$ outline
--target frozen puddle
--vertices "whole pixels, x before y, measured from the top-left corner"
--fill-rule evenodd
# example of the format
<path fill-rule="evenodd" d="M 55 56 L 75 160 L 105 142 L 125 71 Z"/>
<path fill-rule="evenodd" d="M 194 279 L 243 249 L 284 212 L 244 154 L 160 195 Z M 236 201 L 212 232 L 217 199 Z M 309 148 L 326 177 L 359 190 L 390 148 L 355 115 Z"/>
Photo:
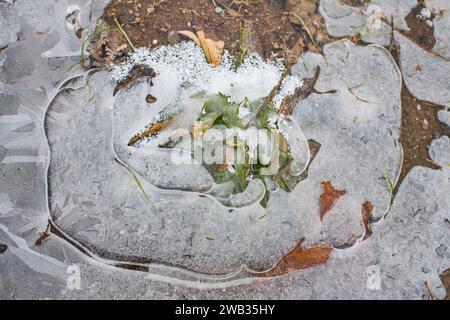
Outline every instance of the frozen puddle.
<path fill-rule="evenodd" d="M 152 263 L 173 266 L 203 274 L 225 275 L 238 271 L 243 266 L 257 271 L 267 270 L 304 236 L 309 246 L 324 242 L 340 247 L 353 245 L 366 234 L 362 219 L 362 205 L 368 201 L 374 205 L 373 218 L 380 219 L 389 208 L 390 191 L 383 177 L 387 175 L 395 183 L 402 162 L 401 147 L 397 144 L 400 119 L 400 74 L 387 52 L 379 46 L 357 47 L 345 40 L 326 46 L 326 62 L 308 54 L 295 68 L 297 81 L 287 80 L 280 94 L 292 94 L 291 84 L 303 85 L 301 79 L 308 78 L 318 63 L 322 70 L 316 88 L 322 92 L 336 90 L 335 94 L 314 94 L 299 104 L 285 126 L 296 129 L 289 133 L 291 141 L 297 141 L 296 155 L 308 159 L 298 173 L 303 175 L 291 192 L 285 192 L 273 184 L 269 187 L 270 197 L 265 208 L 259 202 L 266 192 L 259 180 L 252 180 L 244 192 L 224 197 L 223 190 L 201 164 L 174 164 L 170 151 L 158 147 L 176 129 L 188 126 L 201 112 L 204 99 L 192 97 L 202 91 L 206 96 L 221 92 L 238 102 L 247 97 L 251 102 L 266 97 L 280 80 L 281 70 L 279 65 L 261 61 L 257 56 L 250 59 L 234 73 L 226 55 L 221 67 L 213 69 L 205 62 L 201 51 L 190 43 L 182 43 L 173 48 L 161 48 L 155 54 L 141 49 L 128 62 L 114 68 L 111 74 L 99 72 L 89 76 L 89 87 L 82 78 L 71 80 L 48 107 L 45 126 L 51 153 L 48 174 L 49 206 L 55 223 L 72 239 L 104 259 L 148 264 Z M 166 129 L 157 137 L 140 142 L 139 147 L 127 145 L 131 137 L 154 121 L 174 112 L 181 114 L 173 126 Z M 116 80 L 122 80 L 135 64 L 153 67 L 158 75 L 151 81 L 144 77 L 129 85 L 113 97 Z M 331 181 L 338 190 L 345 190 L 345 194 L 321 221 L 319 203 L 324 181 Z M 309 156 L 306 139 L 321 144 L 320 150 L 306 173 Z M 150 94 L 157 99 L 150 105 L 145 98 Z"/>

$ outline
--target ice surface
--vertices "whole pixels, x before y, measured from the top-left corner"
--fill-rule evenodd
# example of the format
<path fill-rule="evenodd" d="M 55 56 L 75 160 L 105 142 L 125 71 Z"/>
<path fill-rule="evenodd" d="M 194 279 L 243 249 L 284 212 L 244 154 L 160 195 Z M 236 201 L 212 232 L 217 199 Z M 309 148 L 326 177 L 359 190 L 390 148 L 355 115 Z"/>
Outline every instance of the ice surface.
<path fill-rule="evenodd" d="M 320 152 L 309 168 L 309 178 L 299 185 L 289 202 L 298 207 L 298 212 L 302 226 L 309 226 L 306 239 L 312 242 L 323 240 L 330 242 L 339 247 L 354 243 L 363 232 L 361 221 L 361 206 L 366 201 L 370 201 L 374 204 L 373 218 L 378 219 L 384 215 L 388 209 L 390 195 L 382 171 L 388 170 L 391 181 L 396 181 L 401 166 L 402 158 L 401 147 L 398 143 L 400 114 L 400 93 L 401 83 L 399 71 L 386 50 L 380 46 L 357 47 L 349 41 L 344 40 L 325 46 L 325 61 L 320 62 L 321 74 L 316 86 L 317 91 L 337 90 L 337 94 L 313 94 L 297 107 L 293 115 L 308 139 L 313 139 L 322 145 Z M 338 190 L 346 190 L 346 194 L 340 199 L 336 206 L 325 218 L 322 225 L 318 214 L 320 193 L 322 193 L 321 182 L 330 180 Z M 308 61 L 300 61 L 299 65 L 312 66 Z M 315 62 L 314 56 L 306 55 L 306 59 L 312 57 Z"/>
<path fill-rule="evenodd" d="M 445 53 L 450 42 L 448 29 L 448 1 L 428 1 L 428 6 L 437 15 L 435 35 L 438 42 L 432 52 L 426 51 L 400 33 L 395 31 L 395 38 L 401 48 L 401 67 L 404 81 L 413 95 L 420 99 L 443 105 L 450 101 L 450 86 L 449 71 L 450 65 Z M 371 18 L 360 9 L 340 4 L 335 0 L 322 0 L 321 5 L 321 12 L 325 19 L 327 30 L 330 34 L 337 37 L 352 36 L 361 33 L 363 41 L 370 43 L 389 44 L 391 36 L 390 26 L 380 20 L 380 30 L 374 31 L 368 30 L 367 25 Z M 367 6 L 374 5 L 378 6 L 377 12 L 381 13 L 386 17 L 393 15 L 396 28 L 403 30 L 409 30 L 403 18 L 418 4 L 415 0 L 405 0 L 401 1 L 392 1 L 372 2 Z M 420 66 L 421 70 L 417 72 L 417 66 Z"/>
<path fill-rule="evenodd" d="M 442 105 L 446 105 L 450 100 L 450 65 L 448 60 L 431 53 L 424 50 L 408 39 L 400 34 L 396 34 L 396 39 L 401 48 L 401 60 L 403 76 L 406 85 L 413 95 L 419 99 L 433 102 Z M 416 71 L 418 66 L 420 66 L 420 71 Z"/>
<path fill-rule="evenodd" d="M 19 247 L 13 235 L 5 229 L 0 230 L 0 242 L 5 243 L 12 249 L 0 255 L 0 272 L 1 278 L 0 293 L 4 299 L 23 298 L 94 299 L 98 298 L 133 299 L 182 299 L 186 298 L 207 299 L 330 299 L 429 299 L 424 283 L 426 280 L 435 294 L 441 297 L 446 295 L 437 275 L 448 267 L 450 260 L 448 256 L 439 256 L 435 249 L 449 243 L 448 227 L 442 220 L 448 217 L 449 200 L 445 192 L 435 192 L 436 188 L 449 188 L 449 171 L 441 172 L 423 168 L 415 168 L 400 189 L 391 211 L 384 219 L 374 226 L 374 236 L 356 247 L 335 253 L 327 264 L 319 267 L 292 273 L 288 276 L 264 280 L 264 285 L 257 279 L 248 279 L 237 282 L 233 281 L 221 285 L 195 282 L 172 280 L 164 276 L 155 276 L 151 274 L 108 267 L 87 257 L 57 237 L 50 238 L 43 247 L 25 251 L 28 258 L 19 253 Z M 34 265 L 44 264 L 46 270 L 72 266 L 80 267 L 81 283 L 81 290 L 68 290 L 66 284 L 67 275 L 59 278 L 60 271 L 54 269 L 51 275 L 38 269 Z M 367 286 L 369 276 L 368 271 L 375 266 L 380 271 L 381 281 L 380 290 L 370 290 Z M 31 269 L 26 263 L 27 259 L 34 259 Z M 54 260 L 61 262 L 55 265 Z M 36 282 L 36 278 L 42 279 Z"/>
<path fill-rule="evenodd" d="M 442 110 L 438 112 L 438 117 L 441 122 L 445 123 L 450 126 L 450 111 L 446 111 Z"/>
<path fill-rule="evenodd" d="M 9 44 L 15 42 L 17 39 L 17 35 L 20 30 L 20 24 L 19 24 L 17 11 L 12 5 L 5 2 L 0 2 L 0 48 L 4 48 Z"/>
<path fill-rule="evenodd" d="M 92 250 L 107 258 L 129 257 L 138 261 L 139 257 L 201 272 L 222 274 L 237 270 L 243 264 L 247 264 L 249 268 L 262 269 L 269 267 L 300 238 L 300 232 L 296 227 L 296 216 L 290 211 L 278 210 L 263 220 L 258 220 L 264 213 L 264 209 L 258 206 L 237 209 L 232 212 L 213 198 L 198 193 L 156 189 L 148 181 L 161 187 L 171 189 L 208 188 L 208 174 L 200 167 L 175 167 L 168 157 L 164 160 L 164 153 L 147 146 L 131 154 L 120 134 L 115 135 L 114 145 L 120 159 L 136 169 L 143 186 L 151 199 L 147 202 L 130 173 L 114 159 L 112 123 L 114 118 L 133 126 L 133 118 L 142 116 L 147 110 L 151 119 L 151 107 L 145 106 L 145 99 L 129 101 L 145 94 L 146 82 L 140 82 L 119 94 L 115 106 L 112 98 L 113 84 L 105 73 L 96 73 L 89 83 L 96 92 L 96 100 L 89 102 L 90 93 L 85 88 L 61 93 L 49 109 L 47 126 L 47 133 L 52 152 L 49 175 L 50 207 L 57 224 L 71 236 L 87 245 Z M 56 116 L 60 120 L 56 122 L 50 120 Z M 132 116 L 134 107 L 138 112 Z"/>
<path fill-rule="evenodd" d="M 445 0 L 428 0 L 427 3 L 428 8 L 435 14 L 435 18 L 433 20 L 435 30 L 434 35 L 436 39 L 436 43 L 433 49 L 434 51 L 447 58 L 450 58 L 450 3 Z"/>
<path fill-rule="evenodd" d="M 321 55 L 308 53 L 294 69 L 301 79 L 313 76 L 315 65 L 320 64 L 323 70 L 317 86 L 318 91 L 339 90 L 336 94 L 312 95 L 297 108 L 294 115 L 308 139 L 314 138 L 323 146 L 310 168 L 309 177 L 290 194 L 272 193 L 268 213 L 256 206 L 228 211 L 213 197 L 196 199 L 199 194 L 156 189 L 146 182 L 145 171 L 138 174 L 151 201 L 146 201 L 130 172 L 114 160 L 113 128 L 114 114 L 120 107 L 107 92 L 114 85 L 104 73 L 97 74 L 90 80 L 98 96 L 89 103 L 92 93 L 84 87 L 84 77 L 69 82 L 68 86 L 80 88 L 61 92 L 53 103 L 47 116 L 48 135 L 59 149 L 52 148 L 54 180 L 49 181 L 58 187 L 50 189 L 52 213 L 65 232 L 84 242 L 99 255 L 132 261 L 131 255 L 148 253 L 192 270 L 202 262 L 202 269 L 220 273 L 233 269 L 241 261 L 262 269 L 292 247 L 300 236 L 306 236 L 309 244 L 328 239 L 337 246 L 355 243 L 353 237 L 361 235 L 360 206 L 363 199 L 374 202 L 376 218 L 382 216 L 388 205 L 388 196 L 382 171 L 385 164 L 393 181 L 398 174 L 400 147 L 394 144 L 398 137 L 399 115 L 399 74 L 385 50 L 375 46 L 360 48 L 346 42 L 337 42 L 326 47 L 327 67 Z M 229 278 L 205 277 L 156 264 L 150 264 L 150 273 L 112 268 L 113 262 L 87 256 L 67 242 L 54 235 L 40 246 L 33 245 L 45 228 L 48 217 L 45 180 L 48 152 L 43 127 L 44 112 L 62 80 L 72 76 L 65 71 L 77 58 L 46 58 L 44 53 L 59 56 L 75 54 L 80 45 L 72 30 L 65 28 L 65 1 L 38 1 L 17 1 L 16 10 L 22 37 L 16 42 L 14 27 L 7 47 L 0 54 L 0 242 L 9 246 L 0 256 L 0 299 L 91 298 L 189 299 L 200 298 L 300 299 L 325 298 L 428 299 L 424 280 L 438 296 L 445 296 L 438 274 L 449 267 L 449 232 L 445 219 L 449 219 L 449 141 L 445 136 L 433 142 L 430 148 L 430 157 L 442 165 L 442 171 L 415 167 L 404 181 L 388 214 L 372 227 L 373 236 L 349 249 L 336 250 L 327 264 L 274 279 Z M 401 64 L 438 63 L 442 70 L 428 70 L 420 89 L 408 84 L 414 90 L 439 102 L 445 100 L 445 87 L 434 87 L 433 72 L 443 81 L 448 62 L 440 64 L 416 48 L 405 44 L 410 53 L 404 55 Z M 347 189 L 347 193 L 325 217 L 323 227 L 318 218 L 317 205 L 322 179 L 330 179 L 337 188 Z M 146 106 L 139 97 L 132 97 L 130 107 L 140 110 L 147 120 L 172 100 L 164 92 L 157 95 L 159 104 Z M 446 57 L 447 11 L 443 16 L 434 18 L 438 43 L 434 49 Z M 90 7 L 91 22 L 98 17 L 107 1 L 71 1 L 81 8 Z M 401 21 L 415 1 L 383 1 L 380 5 L 399 4 L 393 11 L 396 20 Z M 380 270 L 382 290 L 371 290 L 367 287 L 368 273 L 374 266 Z M 80 267 L 81 290 L 68 290 L 69 267 Z M 147 88 L 144 81 L 121 92 L 118 101 L 125 92 L 141 94 L 140 86 L 152 93 L 160 92 L 158 85 L 169 81 L 155 81 L 155 88 Z M 201 255 L 192 259 L 183 240 L 190 237 L 188 225 L 196 225 L 197 234 L 192 237 L 194 249 Z M 326 12 L 331 17 L 345 18 L 345 11 L 333 7 Z M 449 2 L 429 0 L 428 7 L 435 13 L 434 5 L 446 8 Z M 309 212 L 290 214 L 300 205 L 314 209 Z M 224 267 L 206 262 L 217 258 Z M 346 29 L 337 21 L 333 21 L 338 31 Z M 446 113 L 441 111 L 440 120 L 446 123 Z M 15 22 L 13 12 L 5 18 Z M 84 27 L 93 29 L 89 21 Z M 344 205 L 351 209 L 344 214 Z"/>

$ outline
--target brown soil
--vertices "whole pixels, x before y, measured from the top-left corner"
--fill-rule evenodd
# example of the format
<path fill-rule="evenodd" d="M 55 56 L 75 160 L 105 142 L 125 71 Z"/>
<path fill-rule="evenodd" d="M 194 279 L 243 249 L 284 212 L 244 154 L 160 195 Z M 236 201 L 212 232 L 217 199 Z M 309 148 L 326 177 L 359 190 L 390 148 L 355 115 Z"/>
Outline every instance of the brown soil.
<path fill-rule="evenodd" d="M 429 147 L 432 141 L 445 135 L 450 137 L 450 128 L 438 119 L 438 112 L 447 108 L 430 102 L 420 100 L 413 96 L 403 81 L 401 94 L 402 110 L 401 134 L 400 141 L 404 150 L 404 161 L 402 170 L 399 181 L 396 188 L 396 192 L 407 175 L 415 166 L 421 166 L 437 170 L 441 168 L 440 165 L 431 160 L 429 154 Z M 405 18 L 411 31 L 407 33 L 408 37 L 424 49 L 431 50 L 436 42 L 434 36 L 434 28 L 430 28 L 424 21 L 418 18 L 418 14 L 424 6 L 421 0 L 419 0 L 417 5 Z M 400 53 L 401 49 L 393 38 L 389 50 L 401 70 Z M 421 72 L 421 66 L 417 65 L 416 72 Z"/>
<path fill-rule="evenodd" d="M 285 58 L 288 63 L 294 63 L 305 50 L 317 50 L 329 40 L 324 28 L 323 20 L 318 12 L 318 1 L 304 0 L 248 0 L 244 1 L 220 0 L 186 0 L 182 1 L 172 0 L 157 1 L 151 0 L 112 0 L 101 17 L 98 28 L 109 27 L 106 35 L 101 39 L 97 39 L 93 55 L 97 61 L 102 64 L 121 57 L 123 53 L 130 51 L 131 47 L 117 26 L 116 19 L 123 28 L 131 40 L 132 44 L 137 47 L 156 47 L 162 45 L 174 44 L 182 40 L 177 32 L 183 30 L 197 31 L 203 30 L 210 39 L 225 41 L 225 49 L 237 57 L 243 53 L 243 44 L 250 50 L 256 51 L 266 58 Z"/>
<path fill-rule="evenodd" d="M 426 8 L 424 1 L 418 1 L 418 5 L 404 18 L 407 24 L 411 31 L 405 32 L 405 33 L 409 38 L 413 40 L 416 44 L 423 48 L 427 50 L 431 50 L 436 43 L 436 39 L 434 37 L 434 24 L 430 27 L 425 20 L 419 18 L 420 13 L 422 9 Z M 434 20 L 434 15 L 433 12 L 430 20 Z"/>
<path fill-rule="evenodd" d="M 450 130 L 447 125 L 439 121 L 437 112 L 446 108 L 430 102 L 419 100 L 411 94 L 405 85 L 403 85 L 402 92 L 402 128 L 400 141 L 404 149 L 405 158 L 398 186 L 414 166 L 422 166 L 437 170 L 441 169 L 440 165 L 431 160 L 429 154 L 429 146 L 432 141 L 445 135 L 450 136 Z"/>

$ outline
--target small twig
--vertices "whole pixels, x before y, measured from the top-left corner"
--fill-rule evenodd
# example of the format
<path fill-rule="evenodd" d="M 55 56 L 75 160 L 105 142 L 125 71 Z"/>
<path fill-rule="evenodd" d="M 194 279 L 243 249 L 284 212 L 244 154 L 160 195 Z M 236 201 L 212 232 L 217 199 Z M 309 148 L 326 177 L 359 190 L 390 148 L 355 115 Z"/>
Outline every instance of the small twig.
<path fill-rule="evenodd" d="M 46 229 L 42 234 L 41 232 L 39 238 L 35 241 L 35 245 L 40 246 L 46 240 L 51 236 L 51 223 L 49 222 Z"/>
<path fill-rule="evenodd" d="M 318 46 L 313 37 L 310 31 L 306 25 L 301 17 L 296 14 L 291 12 L 290 14 L 295 18 L 300 21 L 300 22 L 306 31 L 313 44 L 317 47 L 319 47 Z"/>
<path fill-rule="evenodd" d="M 118 28 L 126 39 L 128 43 L 134 52 L 136 49 L 136 48 L 132 42 L 128 35 L 123 28 L 119 22 L 116 16 L 114 19 L 114 21 Z"/>

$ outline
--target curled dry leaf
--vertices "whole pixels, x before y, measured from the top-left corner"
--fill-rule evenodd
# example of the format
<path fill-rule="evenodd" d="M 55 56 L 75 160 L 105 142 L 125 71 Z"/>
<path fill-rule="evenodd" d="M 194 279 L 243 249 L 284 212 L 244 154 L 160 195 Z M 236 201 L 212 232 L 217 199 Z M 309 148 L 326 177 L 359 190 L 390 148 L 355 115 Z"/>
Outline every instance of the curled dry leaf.
<path fill-rule="evenodd" d="M 450 269 L 445 270 L 440 276 L 440 279 L 446 292 L 446 295 L 442 300 L 450 301 Z M 437 297 L 436 297 L 429 286 L 427 281 L 424 281 L 424 284 L 427 290 L 429 295 L 432 300 L 441 300 Z"/>
<path fill-rule="evenodd" d="M 280 114 L 291 115 L 299 102 L 304 100 L 308 97 L 315 92 L 315 86 L 317 82 L 320 75 L 320 67 L 317 67 L 315 71 L 314 77 L 310 78 L 304 80 L 304 84 L 300 87 L 295 90 L 294 94 L 285 98 L 282 102 L 280 106 Z"/>
<path fill-rule="evenodd" d="M 320 217 L 322 221 L 324 217 L 332 208 L 333 208 L 339 198 L 343 196 L 346 192 L 345 190 L 339 190 L 335 189 L 330 181 L 326 181 L 321 183 L 324 187 L 324 192 L 321 194 L 320 199 Z"/>
<path fill-rule="evenodd" d="M 154 96 L 150 94 L 148 94 L 146 98 L 146 102 L 149 104 L 153 104 L 157 102 L 157 98 Z"/>
<path fill-rule="evenodd" d="M 147 129 L 131 138 L 128 144 L 128 146 L 133 146 L 137 143 L 149 137 L 150 137 L 154 136 L 158 134 L 163 130 L 167 128 L 172 124 L 174 120 L 172 119 L 166 119 L 155 123 L 155 124 L 150 125 Z"/>
<path fill-rule="evenodd" d="M 366 201 L 362 206 L 362 216 L 364 227 L 366 231 L 365 239 L 369 237 L 371 234 L 372 233 L 370 225 L 372 214 L 374 208 L 373 204 L 369 201 Z"/>
<path fill-rule="evenodd" d="M 445 271 L 445 272 L 440 275 L 440 278 L 446 291 L 446 297 L 443 299 L 446 300 L 450 300 L 450 269 L 449 269 Z"/>
<path fill-rule="evenodd" d="M 178 33 L 194 41 L 197 45 L 201 47 L 201 44 L 197 36 L 192 32 L 187 30 L 182 30 L 184 31 L 178 31 Z"/>
<path fill-rule="evenodd" d="M 306 249 L 302 249 L 302 245 L 305 239 L 303 237 L 293 250 L 292 250 L 276 263 L 274 267 L 267 271 L 257 273 L 253 273 L 257 276 L 262 277 L 274 277 L 286 274 L 292 271 L 304 269 L 325 263 L 327 262 L 330 256 L 332 251 L 332 247 L 328 245 L 321 245 Z"/>
<path fill-rule="evenodd" d="M 208 62 L 216 67 L 219 66 L 221 62 L 225 44 L 223 41 L 215 41 L 206 37 L 204 31 L 198 31 L 196 36 L 192 31 L 178 31 L 178 33 L 185 36 L 194 41 L 197 45 L 201 47 L 204 52 L 206 58 Z"/>
<path fill-rule="evenodd" d="M 134 66 L 133 68 L 126 79 L 118 83 L 114 90 L 113 95 L 114 96 L 120 91 L 124 88 L 133 83 L 139 79 L 143 77 L 147 77 L 151 79 L 155 77 L 156 75 L 155 71 L 151 68 L 141 65 L 137 66 Z"/>

